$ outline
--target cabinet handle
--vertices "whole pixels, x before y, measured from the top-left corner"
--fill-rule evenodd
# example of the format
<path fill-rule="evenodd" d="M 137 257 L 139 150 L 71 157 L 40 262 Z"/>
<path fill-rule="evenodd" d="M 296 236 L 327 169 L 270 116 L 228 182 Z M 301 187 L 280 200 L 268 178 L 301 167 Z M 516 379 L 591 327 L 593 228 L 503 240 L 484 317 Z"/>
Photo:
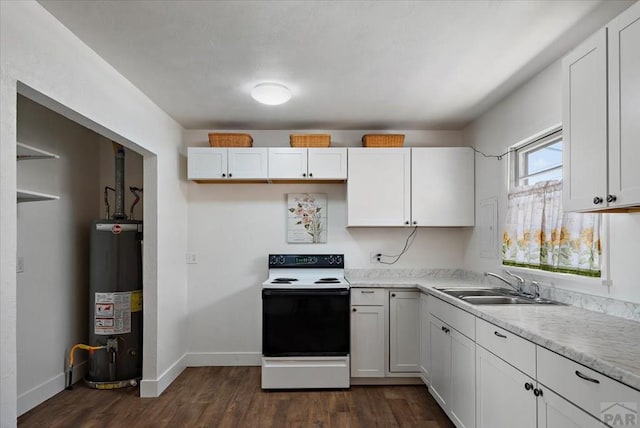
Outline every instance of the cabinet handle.
<path fill-rule="evenodd" d="M 494 335 L 496 335 L 498 337 L 505 339 L 507 338 L 507 336 L 502 334 L 497 331 L 494 331 Z"/>
<path fill-rule="evenodd" d="M 396 297 L 396 295 L 397 294 L 393 293 L 392 292 L 391 297 Z"/>
<path fill-rule="evenodd" d="M 226 175 L 224 172 L 222 175 L 223 178 L 227 176 Z"/>
<path fill-rule="evenodd" d="M 404 221 L 406 222 L 403 224 L 408 225 L 411 223 L 409 221 Z"/>
<path fill-rule="evenodd" d="M 413 221 L 413 224 L 416 225 L 417 225 L 417 221 Z"/>
<path fill-rule="evenodd" d="M 446 327 L 445 326 L 441 326 L 441 330 L 445 332 L 446 332 Z"/>
<path fill-rule="evenodd" d="M 303 173 L 302 176 L 305 177 L 306 177 L 306 173 Z"/>
<path fill-rule="evenodd" d="M 528 391 L 532 389 L 533 389 L 533 384 L 528 382 L 527 381 L 524 385 L 525 389 Z"/>
<path fill-rule="evenodd" d="M 352 311 L 355 312 L 358 310 L 356 308 L 352 308 Z"/>
<path fill-rule="evenodd" d="M 584 374 L 577 370 L 575 372 L 576 376 L 577 376 L 582 379 L 596 384 L 599 384 L 600 382 L 599 380 L 592 378 Z"/>
<path fill-rule="evenodd" d="M 533 389 L 533 392 L 536 397 L 539 397 L 543 395 L 543 391 L 540 389 L 537 388 Z"/>
<path fill-rule="evenodd" d="M 604 200 L 600 197 L 597 196 L 593 198 L 593 203 L 597 205 L 602 203 L 603 201 Z"/>
<path fill-rule="evenodd" d="M 228 177 L 231 178 L 232 176 L 231 172 L 230 174 L 229 172 Z"/>
<path fill-rule="evenodd" d="M 309 177 L 313 177 L 313 174 L 311 173 L 309 173 Z"/>
<path fill-rule="evenodd" d="M 614 195 L 609 194 L 607 197 L 607 202 L 612 203 L 610 202 L 615 202 L 617 199 L 618 198 Z"/>
<path fill-rule="evenodd" d="M 361 290 L 361 293 L 364 294 L 372 294 L 375 292 L 372 290 Z"/>

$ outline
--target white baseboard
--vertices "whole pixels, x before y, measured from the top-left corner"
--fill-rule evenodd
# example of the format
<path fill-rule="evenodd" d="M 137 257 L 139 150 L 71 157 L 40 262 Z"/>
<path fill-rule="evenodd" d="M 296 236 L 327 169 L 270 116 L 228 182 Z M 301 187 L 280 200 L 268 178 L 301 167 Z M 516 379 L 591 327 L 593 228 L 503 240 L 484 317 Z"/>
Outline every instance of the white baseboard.
<path fill-rule="evenodd" d="M 166 370 L 155 380 L 142 379 L 140 383 L 140 397 L 147 397 L 151 398 L 158 397 L 184 370 L 188 366 L 184 363 L 187 359 L 188 354 L 184 354 Z"/>
<path fill-rule="evenodd" d="M 219 366 L 260 366 L 262 355 L 260 352 L 194 352 L 186 354 L 186 367 L 192 367 Z"/>
<path fill-rule="evenodd" d="M 17 398 L 17 415 L 19 416 L 32 409 L 65 389 L 66 385 L 66 373 L 62 372 L 21 394 Z M 73 378 L 74 384 L 80 381 L 85 377 L 88 370 L 87 360 L 74 366 L 73 373 Z"/>

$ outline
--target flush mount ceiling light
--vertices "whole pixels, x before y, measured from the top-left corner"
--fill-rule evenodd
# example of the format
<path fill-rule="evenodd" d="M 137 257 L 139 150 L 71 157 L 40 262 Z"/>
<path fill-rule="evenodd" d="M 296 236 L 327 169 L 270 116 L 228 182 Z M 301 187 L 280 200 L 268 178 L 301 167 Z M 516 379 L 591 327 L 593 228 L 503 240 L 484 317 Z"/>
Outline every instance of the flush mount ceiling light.
<path fill-rule="evenodd" d="M 251 91 L 251 97 L 262 104 L 271 105 L 279 105 L 288 101 L 291 97 L 291 91 L 285 86 L 281 84 L 272 82 L 267 82 L 256 85 Z"/>

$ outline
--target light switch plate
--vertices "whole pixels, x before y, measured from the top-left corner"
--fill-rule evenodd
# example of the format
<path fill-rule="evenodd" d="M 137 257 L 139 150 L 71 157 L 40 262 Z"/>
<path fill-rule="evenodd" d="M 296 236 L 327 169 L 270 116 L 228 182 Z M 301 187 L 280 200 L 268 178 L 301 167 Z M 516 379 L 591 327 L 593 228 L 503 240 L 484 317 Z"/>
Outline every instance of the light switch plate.
<path fill-rule="evenodd" d="M 16 273 L 23 273 L 24 271 L 24 257 L 17 257 L 16 264 Z"/>
<path fill-rule="evenodd" d="M 198 262 L 198 253 L 194 252 L 187 252 L 186 255 L 186 263 L 189 264 L 197 264 Z"/>

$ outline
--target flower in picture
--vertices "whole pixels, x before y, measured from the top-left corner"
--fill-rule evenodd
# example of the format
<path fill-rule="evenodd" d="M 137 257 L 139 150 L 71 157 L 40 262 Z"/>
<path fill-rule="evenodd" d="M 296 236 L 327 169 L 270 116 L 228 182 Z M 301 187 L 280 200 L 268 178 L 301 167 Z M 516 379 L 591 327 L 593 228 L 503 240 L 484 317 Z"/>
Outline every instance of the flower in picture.
<path fill-rule="evenodd" d="M 320 211 L 321 213 L 322 207 L 317 206 L 315 198 L 308 194 L 303 194 L 296 197 L 294 202 L 295 206 L 288 209 L 297 218 L 296 225 L 302 225 L 311 237 L 314 244 L 320 242 L 320 236 L 323 230 L 324 225 L 322 224 Z"/>

